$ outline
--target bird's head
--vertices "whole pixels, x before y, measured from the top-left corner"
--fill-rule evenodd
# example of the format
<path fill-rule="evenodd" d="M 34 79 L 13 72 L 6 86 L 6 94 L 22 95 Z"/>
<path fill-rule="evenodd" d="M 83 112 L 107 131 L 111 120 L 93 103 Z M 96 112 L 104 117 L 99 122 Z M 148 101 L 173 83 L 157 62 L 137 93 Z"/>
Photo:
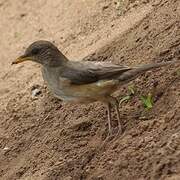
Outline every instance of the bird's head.
<path fill-rule="evenodd" d="M 26 61 L 33 61 L 41 64 L 44 66 L 54 67 L 59 66 L 65 61 L 68 59 L 58 50 L 58 49 L 55 45 L 48 41 L 41 40 L 35 42 L 30 45 L 29 46 L 25 51 L 24 55 L 23 55 L 19 57 L 14 61 L 13 60 L 12 64 L 17 64 Z"/>

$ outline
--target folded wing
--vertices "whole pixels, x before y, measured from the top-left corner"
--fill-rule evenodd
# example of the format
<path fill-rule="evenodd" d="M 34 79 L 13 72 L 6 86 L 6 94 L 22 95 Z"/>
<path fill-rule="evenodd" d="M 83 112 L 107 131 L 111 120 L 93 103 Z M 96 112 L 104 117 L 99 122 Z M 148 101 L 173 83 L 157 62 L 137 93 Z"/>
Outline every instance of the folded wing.
<path fill-rule="evenodd" d="M 79 85 L 92 83 L 96 82 L 100 80 L 109 80 L 117 78 L 122 74 L 127 71 L 131 69 L 130 67 L 122 65 L 116 65 L 111 63 L 103 62 L 94 62 L 86 61 L 74 62 L 70 61 L 72 62 L 68 62 L 67 66 L 60 72 L 61 77 L 67 78 L 73 84 Z"/>

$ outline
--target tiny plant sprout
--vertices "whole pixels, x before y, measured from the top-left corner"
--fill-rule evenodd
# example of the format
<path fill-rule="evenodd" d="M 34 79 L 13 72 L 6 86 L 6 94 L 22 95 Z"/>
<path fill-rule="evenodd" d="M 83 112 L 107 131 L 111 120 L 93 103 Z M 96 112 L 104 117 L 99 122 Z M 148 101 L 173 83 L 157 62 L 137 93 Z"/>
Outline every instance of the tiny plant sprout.
<path fill-rule="evenodd" d="M 140 96 L 140 98 L 146 110 L 147 109 L 151 109 L 153 107 L 153 103 L 152 94 L 150 93 L 149 92 L 147 96 Z"/>

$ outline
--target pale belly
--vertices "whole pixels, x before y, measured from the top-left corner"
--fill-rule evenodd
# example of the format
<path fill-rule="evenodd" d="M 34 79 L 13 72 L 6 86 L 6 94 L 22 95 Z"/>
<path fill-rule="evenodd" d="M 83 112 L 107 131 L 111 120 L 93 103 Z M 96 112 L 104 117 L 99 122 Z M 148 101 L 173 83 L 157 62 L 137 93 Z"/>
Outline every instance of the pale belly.
<path fill-rule="evenodd" d="M 89 103 L 94 102 L 99 100 L 96 98 L 82 97 L 67 96 L 63 95 L 57 95 L 53 93 L 55 97 L 56 97 L 61 100 L 65 102 L 72 103 Z"/>
<path fill-rule="evenodd" d="M 105 101 L 106 97 L 110 95 L 117 89 L 117 86 L 114 82 L 110 81 L 102 82 L 104 81 L 100 82 L 98 82 L 89 84 L 81 85 L 72 85 L 65 87 L 62 89 L 57 89 L 51 90 L 56 97 L 64 101 L 70 102 L 73 103 L 88 103 L 98 101 Z"/>

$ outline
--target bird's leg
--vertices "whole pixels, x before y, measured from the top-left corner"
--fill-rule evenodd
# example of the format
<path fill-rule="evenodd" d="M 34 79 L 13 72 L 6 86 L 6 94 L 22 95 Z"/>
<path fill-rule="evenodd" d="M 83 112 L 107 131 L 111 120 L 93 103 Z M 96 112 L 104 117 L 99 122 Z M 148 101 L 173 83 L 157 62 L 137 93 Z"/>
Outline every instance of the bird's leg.
<path fill-rule="evenodd" d="M 121 122 L 119 109 L 119 105 L 118 101 L 115 97 L 109 96 L 108 98 L 110 103 L 115 106 L 116 113 L 117 113 L 118 127 L 118 133 L 120 133 L 121 135 L 122 131 L 122 127 Z"/>
<path fill-rule="evenodd" d="M 108 124 L 109 136 L 113 135 L 112 134 L 111 120 L 112 119 L 111 116 L 111 103 L 108 102 L 107 105 L 107 110 L 108 120 Z"/>
<path fill-rule="evenodd" d="M 118 100 L 115 98 L 116 103 L 115 106 L 116 111 L 117 115 L 118 125 L 118 134 L 122 134 L 122 127 L 120 118 L 119 105 Z"/>

